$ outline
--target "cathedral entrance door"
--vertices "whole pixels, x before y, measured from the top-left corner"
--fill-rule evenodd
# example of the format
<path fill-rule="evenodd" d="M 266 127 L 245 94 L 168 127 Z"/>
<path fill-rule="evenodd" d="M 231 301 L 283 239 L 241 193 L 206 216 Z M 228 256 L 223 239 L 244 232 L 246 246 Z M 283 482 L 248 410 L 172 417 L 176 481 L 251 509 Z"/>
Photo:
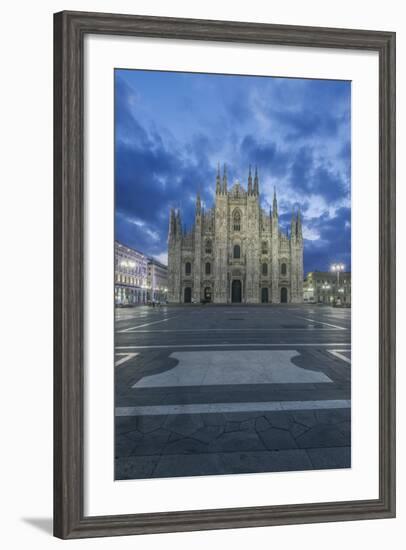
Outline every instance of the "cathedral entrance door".
<path fill-rule="evenodd" d="M 232 303 L 241 303 L 242 299 L 241 281 L 237 279 L 234 279 L 232 283 Z"/>
<path fill-rule="evenodd" d="M 186 287 L 184 290 L 184 303 L 191 303 L 191 289 L 190 287 Z"/>
<path fill-rule="evenodd" d="M 288 299 L 288 292 L 286 287 L 282 287 L 281 290 L 281 303 L 287 303 Z"/>
<path fill-rule="evenodd" d="M 261 302 L 264 303 L 268 303 L 268 288 L 265 287 L 261 289 Z"/>
<path fill-rule="evenodd" d="M 204 290 L 204 298 L 205 302 L 210 303 L 211 301 L 211 287 L 206 287 Z"/>

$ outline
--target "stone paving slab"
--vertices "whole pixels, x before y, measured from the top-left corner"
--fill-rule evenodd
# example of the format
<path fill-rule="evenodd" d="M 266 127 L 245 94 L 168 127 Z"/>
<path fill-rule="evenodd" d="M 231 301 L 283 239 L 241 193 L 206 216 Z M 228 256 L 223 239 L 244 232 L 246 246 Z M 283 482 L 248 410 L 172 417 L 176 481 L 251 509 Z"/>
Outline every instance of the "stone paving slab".
<path fill-rule="evenodd" d="M 218 437 L 210 442 L 207 449 L 207 452 L 211 453 L 227 451 L 247 451 L 264 450 L 265 446 L 254 429 L 249 431 L 228 432 L 222 434 Z"/>
<path fill-rule="evenodd" d="M 150 455 L 146 456 L 134 457 L 134 456 L 115 459 L 115 479 L 120 480 L 143 479 L 152 477 L 153 472 L 157 465 L 160 459 L 159 455 L 153 456 Z"/>
<path fill-rule="evenodd" d="M 204 423 L 199 414 L 194 414 L 190 415 L 169 415 L 166 419 L 163 425 L 164 425 L 165 429 L 187 436 L 192 434 L 200 429 L 204 427 Z"/>
<path fill-rule="evenodd" d="M 153 432 L 144 435 L 143 439 L 137 442 L 134 451 L 134 455 L 160 455 L 163 451 L 168 441 L 170 436 L 170 432 L 162 429 L 158 429 Z"/>
<path fill-rule="evenodd" d="M 309 450 L 297 449 L 274 451 L 246 451 L 194 454 L 178 454 L 135 456 L 127 457 L 116 460 L 116 479 L 139 479 L 212 475 L 241 474 L 268 472 L 299 471 L 319 469 L 327 469 L 349 468 L 351 464 L 351 451 L 349 447 L 314 449 Z"/>
<path fill-rule="evenodd" d="M 122 458 L 116 461 L 116 479 L 126 480 L 131 479 L 146 479 L 150 478 L 200 476 L 207 475 L 215 475 L 269 472 L 292 471 L 309 470 L 314 468 L 306 452 L 302 450 L 292 450 L 288 451 L 264 451 L 234 452 L 210 454 L 174 455 L 131 457 Z"/>
<path fill-rule="evenodd" d="M 130 472 L 137 478 L 194 475 L 237 473 L 350 467 L 351 416 L 349 410 L 333 409 L 329 410 L 281 411 L 269 413 L 253 412 L 219 414 L 173 415 L 156 417 L 121 417 L 116 419 L 117 432 L 116 445 L 116 479 L 129 479 Z M 147 456 L 151 458 L 154 468 L 148 466 Z"/>
<path fill-rule="evenodd" d="M 305 449 L 323 447 L 332 447 L 349 446 L 350 444 L 350 438 L 344 434 L 333 426 L 324 424 L 320 424 L 313 427 L 301 435 L 297 437 L 296 441 L 298 446 Z"/>
<path fill-rule="evenodd" d="M 267 430 L 260 432 L 260 438 L 263 443 L 268 450 L 275 450 L 290 449 L 297 448 L 298 446 L 291 432 L 290 432 L 276 428 L 270 428 Z"/>
<path fill-rule="evenodd" d="M 196 439 L 189 437 L 184 437 L 184 438 L 170 442 L 162 449 L 162 455 L 191 455 L 203 453 L 208 453 L 208 449 L 206 444 Z"/>
<path fill-rule="evenodd" d="M 351 468 L 351 449 L 348 445 L 347 447 L 328 447 L 324 448 L 308 449 L 307 452 L 312 464 L 315 469 Z"/>
<path fill-rule="evenodd" d="M 210 455 L 208 454 L 180 455 L 172 454 L 160 457 L 151 477 L 155 478 L 168 477 L 179 477 L 211 475 L 217 475 L 225 473 L 224 465 L 219 454 L 214 454 Z"/>
<path fill-rule="evenodd" d="M 313 466 L 306 452 L 302 450 L 283 450 L 279 451 L 247 452 L 224 453 L 220 455 L 224 464 L 225 470 L 236 474 L 243 473 L 275 472 L 286 471 L 291 471 L 312 470 Z"/>

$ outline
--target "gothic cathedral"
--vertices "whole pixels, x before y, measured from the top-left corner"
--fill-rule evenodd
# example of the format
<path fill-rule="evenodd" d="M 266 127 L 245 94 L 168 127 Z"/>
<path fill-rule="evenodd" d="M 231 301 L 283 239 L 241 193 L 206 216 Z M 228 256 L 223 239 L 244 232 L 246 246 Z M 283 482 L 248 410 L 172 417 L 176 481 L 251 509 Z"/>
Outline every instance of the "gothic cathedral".
<path fill-rule="evenodd" d="M 254 180 L 249 169 L 247 191 L 237 181 L 229 191 L 225 167 L 222 182 L 219 169 L 217 174 L 215 204 L 213 208 L 203 211 L 199 194 L 196 199 L 195 223 L 190 231 L 183 231 L 180 212 L 171 208 L 169 226 L 168 249 L 168 302 L 173 303 L 191 303 L 212 302 L 220 304 L 235 303 L 301 303 L 303 299 L 303 247 L 302 226 L 300 212 L 292 216 L 290 235 L 282 233 L 279 227 L 277 199 L 274 191 L 273 209 L 268 215 L 260 206 L 259 180 L 256 168 Z"/>

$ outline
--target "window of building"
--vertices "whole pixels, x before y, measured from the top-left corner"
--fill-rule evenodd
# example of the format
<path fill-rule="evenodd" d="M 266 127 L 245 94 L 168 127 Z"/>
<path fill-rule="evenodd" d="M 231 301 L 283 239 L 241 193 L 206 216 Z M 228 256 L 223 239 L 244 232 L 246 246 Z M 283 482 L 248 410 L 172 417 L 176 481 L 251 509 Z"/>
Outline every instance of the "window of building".
<path fill-rule="evenodd" d="M 267 254 L 268 252 L 268 248 L 267 243 L 268 242 L 264 241 L 262 243 L 262 254 Z"/>
<path fill-rule="evenodd" d="M 210 275 L 211 273 L 211 264 L 210 262 L 206 262 L 205 267 L 205 273 L 206 275 Z"/>
<path fill-rule="evenodd" d="M 233 253 L 233 257 L 236 259 L 239 259 L 240 257 L 241 252 L 240 249 L 240 245 L 236 244 L 238 245 L 234 245 Z"/>
<path fill-rule="evenodd" d="M 265 277 L 268 273 L 268 267 L 267 263 L 263 263 L 262 266 L 262 275 L 265 275 Z"/>
<path fill-rule="evenodd" d="M 287 271 L 287 268 L 286 263 L 282 263 L 281 266 L 281 275 L 286 275 Z"/>
<path fill-rule="evenodd" d="M 211 254 L 212 252 L 212 245 L 211 240 L 207 240 L 205 246 L 205 253 L 207 254 Z"/>
<path fill-rule="evenodd" d="M 185 265 L 185 273 L 186 275 L 190 275 L 191 273 L 191 264 L 190 262 L 186 262 Z"/>
<path fill-rule="evenodd" d="M 233 227 L 234 231 L 240 231 L 241 223 L 241 215 L 239 210 L 235 210 L 233 216 Z"/>

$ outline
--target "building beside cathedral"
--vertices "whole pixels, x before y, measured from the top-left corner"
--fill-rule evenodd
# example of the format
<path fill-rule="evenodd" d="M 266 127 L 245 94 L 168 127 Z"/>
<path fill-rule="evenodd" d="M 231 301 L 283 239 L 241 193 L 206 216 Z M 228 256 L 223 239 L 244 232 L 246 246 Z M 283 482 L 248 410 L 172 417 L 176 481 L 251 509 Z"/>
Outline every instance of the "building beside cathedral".
<path fill-rule="evenodd" d="M 247 190 L 237 181 L 229 191 L 225 167 L 223 177 L 217 171 L 215 203 L 211 209 L 205 211 L 202 207 L 199 194 L 196 199 L 195 221 L 190 231 L 182 229 L 181 212 L 170 209 L 168 245 L 168 303 L 212 302 L 220 304 L 235 303 L 303 303 L 303 238 L 300 212 L 293 214 L 289 234 L 283 233 L 279 227 L 277 197 L 274 191 L 272 212 L 266 213 L 260 205 L 259 177 L 256 169 L 253 179 L 249 169 Z"/>

